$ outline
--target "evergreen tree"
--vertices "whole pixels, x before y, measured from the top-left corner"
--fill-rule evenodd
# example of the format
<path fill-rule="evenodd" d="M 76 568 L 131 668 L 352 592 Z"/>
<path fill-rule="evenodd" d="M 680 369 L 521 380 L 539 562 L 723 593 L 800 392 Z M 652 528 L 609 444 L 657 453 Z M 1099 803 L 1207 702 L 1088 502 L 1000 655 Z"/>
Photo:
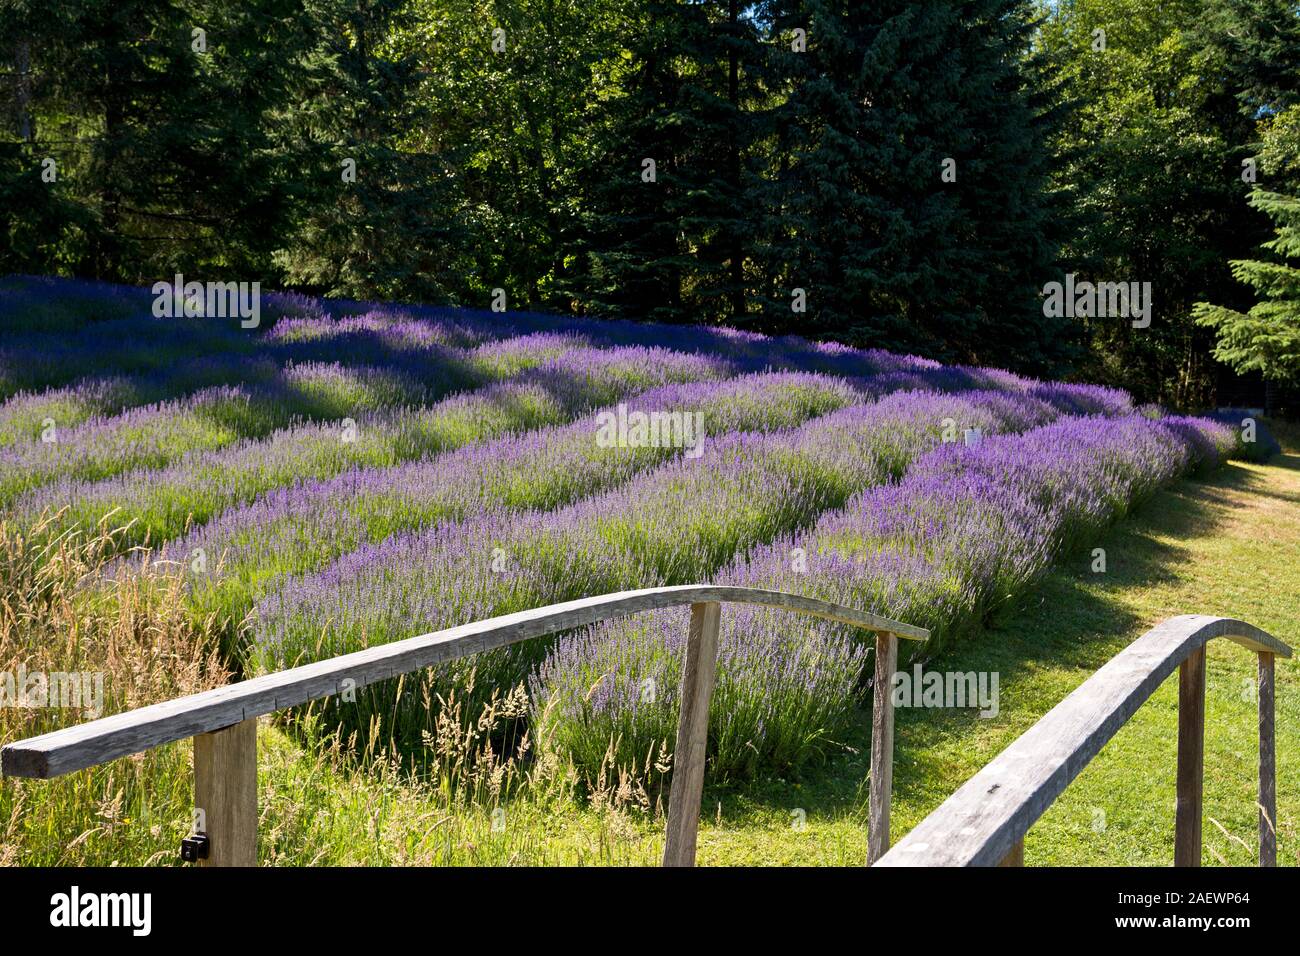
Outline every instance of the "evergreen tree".
<path fill-rule="evenodd" d="M 208 0 L 172 3 L 161 0 L 58 0 L 40 4 L 13 1 L 0 23 L 0 50 L 7 51 L 16 76 L 12 104 L 19 144 L 10 143 L 1 191 L 33 200 L 23 218 L 57 216 L 63 223 L 47 232 L 66 237 L 54 259 L 71 272 L 112 279 L 146 281 L 178 271 L 199 272 L 216 267 L 266 275 L 272 238 L 280 230 L 284 179 L 263 133 L 268 113 L 284 107 L 283 64 L 292 61 L 293 1 L 267 0 L 250 9 Z M 53 160 L 57 184 L 43 199 L 23 187 L 32 183 L 32 164 Z"/>
<path fill-rule="evenodd" d="M 935 278 L 918 274 L 912 243 L 940 235 L 952 217 L 951 198 L 936 188 L 941 152 L 930 137 L 931 125 L 919 121 L 908 131 L 910 106 L 921 103 L 920 90 L 927 87 L 927 103 L 945 94 L 934 86 L 942 51 L 938 48 L 948 10 L 899 2 L 864 5 L 845 0 L 807 0 L 775 14 L 774 22 L 807 31 L 807 52 L 790 51 L 784 58 L 790 77 L 791 94 L 777 116 L 789 154 L 772 186 L 775 232 L 768 250 L 767 272 L 786 276 L 777 294 L 767 302 L 768 327 L 775 331 L 792 323 L 790 290 L 801 287 L 808 296 L 808 316 L 800 324 L 808 334 L 837 336 L 889 348 L 925 348 L 936 344 L 933 334 L 918 327 L 915 293 Z"/>
<path fill-rule="evenodd" d="M 782 53 L 791 95 L 778 113 L 781 161 L 770 187 L 766 272 L 783 277 L 765 303 L 769 325 L 894 349 L 1043 370 L 1060 363 L 1065 337 L 1059 324 L 1043 318 L 1037 296 L 1051 269 L 1059 242 L 1058 216 L 1048 189 L 1049 135 L 1058 116 L 1049 108 L 1051 89 L 1041 62 L 1023 57 L 1033 27 L 1024 4 L 1012 0 L 919 4 L 897 0 L 867 4 L 850 0 L 793 0 L 772 5 L 769 13 L 777 31 L 807 30 L 807 51 Z M 808 315 L 792 321 L 789 295 L 792 288 L 806 289 Z"/>
<path fill-rule="evenodd" d="M 589 288 L 583 299 L 586 308 L 611 314 L 668 321 L 746 321 L 760 191 L 756 187 L 756 147 L 763 125 L 755 105 L 763 56 L 760 29 L 739 0 L 695 2 L 665 1 L 625 7 L 631 60 L 619 77 L 619 92 L 605 102 L 595 120 L 597 152 L 582 177 L 587 186 L 586 250 Z"/>
<path fill-rule="evenodd" d="M 1237 99 L 1244 113 L 1249 116 L 1270 113 L 1300 103 L 1300 6 L 1293 0 L 1207 0 L 1195 23 L 1187 27 L 1193 45 L 1211 54 L 1216 70 L 1227 79 L 1225 85 Z"/>
<path fill-rule="evenodd" d="M 1263 244 L 1263 248 L 1275 253 L 1278 261 L 1236 260 L 1231 263 L 1233 276 L 1254 289 L 1260 300 L 1247 313 L 1202 302 L 1197 304 L 1195 312 L 1198 323 L 1214 329 L 1218 337 L 1214 355 L 1240 373 L 1258 371 L 1268 380 L 1300 380 L 1300 269 L 1284 261 L 1289 258 L 1300 262 L 1300 198 L 1257 190 L 1251 194 L 1250 204 L 1267 214 L 1276 224 L 1275 238 Z"/>
<path fill-rule="evenodd" d="M 687 194 L 682 228 L 694 253 L 687 291 L 696 320 L 720 320 L 737 325 L 747 325 L 756 221 L 762 199 L 757 180 L 758 144 L 763 132 L 760 80 L 765 53 L 761 45 L 763 39 L 751 5 L 740 0 L 713 0 L 699 3 L 681 54 L 694 68 L 686 72 L 683 113 L 689 117 L 693 147 L 680 173 Z"/>
<path fill-rule="evenodd" d="M 1055 330 L 1024 314 L 1054 243 L 1043 209 L 1037 126 L 1044 116 L 1024 89 L 1033 75 L 1022 55 L 1028 27 L 1018 0 L 915 4 L 845 0 L 515 0 L 257 0 L 236 6 L 216 0 L 56 0 L 47 6 L 16 0 L 18 15 L 0 24 L 0 48 L 12 67 L 8 110 L 17 139 L 0 148 L 0 199 L 27 211 L 7 233 L 7 263 L 137 281 L 217 269 L 336 295 L 478 302 L 502 286 L 512 307 L 568 308 L 673 321 L 749 323 L 943 355 L 1023 365 L 1041 362 Z M 40 155 L 64 147 L 58 183 L 48 189 L 35 174 Z M 809 30 L 807 53 L 787 49 L 791 24 Z M 812 313 L 791 311 L 794 288 L 806 289 Z M 956 160 L 956 182 L 939 180 L 944 158 Z M 980 351 L 998 332 L 1013 348 Z"/>
<path fill-rule="evenodd" d="M 297 168 L 292 220 L 276 258 L 291 282 L 321 294 L 352 297 L 441 299 L 460 286 L 465 265 L 461 226 L 452 192 L 453 182 L 440 155 L 408 149 L 408 131 L 424 123 L 428 111 L 417 95 L 420 79 L 415 58 L 394 49 L 394 36 L 409 23 L 409 0 L 307 0 L 305 16 L 315 45 L 304 55 L 293 85 L 298 103 L 280 132 L 281 147 Z"/>
<path fill-rule="evenodd" d="M 584 188 L 583 271 L 576 291 L 586 310 L 618 317 L 637 316 L 657 321 L 683 320 L 683 292 L 690 261 L 680 222 L 688 193 L 681 176 L 692 147 L 689 114 L 683 114 L 685 86 L 675 62 L 689 26 L 684 7 L 675 0 L 652 0 L 644 5 L 634 2 L 624 5 L 624 23 L 629 35 L 630 61 L 615 77 L 616 90 L 593 118 L 593 157 L 579 176 Z"/>
<path fill-rule="evenodd" d="M 0 47 L 6 54 L 8 82 L 0 88 L 5 118 L 12 117 L 12 127 L 3 131 L 13 137 L 0 139 L 0 209 L 16 213 L 4 216 L 4 231 L 0 235 L 0 273 L 49 271 L 54 264 L 68 265 L 84 256 L 85 231 L 92 225 L 89 215 L 69 189 L 67 175 L 60 179 L 58 161 L 43 142 L 37 143 L 37 104 L 34 100 L 31 37 L 5 31 Z"/>

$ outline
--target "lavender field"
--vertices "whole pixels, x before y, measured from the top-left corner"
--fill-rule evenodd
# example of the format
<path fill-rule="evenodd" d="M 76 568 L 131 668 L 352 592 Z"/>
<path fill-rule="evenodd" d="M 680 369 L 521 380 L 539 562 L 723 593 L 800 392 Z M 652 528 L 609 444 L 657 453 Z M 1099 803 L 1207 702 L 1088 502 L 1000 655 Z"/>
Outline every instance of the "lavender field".
<path fill-rule="evenodd" d="M 931 629 L 920 658 L 977 635 L 982 624 L 1157 490 L 1244 451 L 1238 433 L 1223 422 L 1167 414 L 1112 388 L 1036 381 L 1002 371 L 729 330 L 268 296 L 257 329 L 227 319 L 154 319 L 146 290 L 14 277 L 0 285 L 0 481 L 9 604 L 39 606 L 78 542 L 94 542 L 94 559 L 75 576 L 78 593 L 134 593 L 145 605 L 169 594 L 178 640 L 168 666 L 187 680 L 160 679 L 157 662 L 125 661 L 116 646 L 102 712 L 488 617 L 589 595 L 664 584 L 735 583 L 819 597 Z M 350 758 L 388 754 L 415 774 L 437 772 L 449 723 L 475 729 L 479 757 L 500 768 L 544 758 L 571 767 L 580 799 L 608 772 L 632 773 L 649 789 L 671 770 L 685 613 L 656 612 L 479 656 L 287 716 L 290 737 Z M 871 661 L 865 634 L 767 610 L 726 608 L 710 732 L 710 778 L 739 781 L 835 757 L 845 728 L 858 720 Z M 6 741 L 79 720 L 82 715 L 8 710 L 0 719 Z M 39 653 L 13 629 L 0 647 L 0 669 Z M 509 793 L 457 780 L 490 805 Z"/>

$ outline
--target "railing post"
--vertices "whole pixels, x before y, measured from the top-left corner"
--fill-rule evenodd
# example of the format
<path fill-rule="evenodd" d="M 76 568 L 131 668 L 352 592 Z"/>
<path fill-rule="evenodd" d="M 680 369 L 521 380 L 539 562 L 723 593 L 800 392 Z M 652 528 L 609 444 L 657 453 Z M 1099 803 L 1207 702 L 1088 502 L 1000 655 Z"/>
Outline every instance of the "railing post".
<path fill-rule="evenodd" d="M 709 706 L 714 685 L 721 607 L 717 601 L 691 604 L 691 615 L 681 687 L 679 724 L 673 762 L 666 841 L 663 866 L 694 866 L 706 755 Z"/>
<path fill-rule="evenodd" d="M 257 720 L 252 718 L 226 728 L 194 736 L 195 809 L 200 810 L 209 842 L 209 856 L 200 866 L 257 866 Z"/>
<path fill-rule="evenodd" d="M 1174 866 L 1195 867 L 1200 866 L 1202 850 L 1202 813 L 1206 664 L 1206 648 L 1202 645 L 1181 662 L 1179 672 L 1178 737 Z"/>
<path fill-rule="evenodd" d="M 1275 691 L 1274 672 L 1275 654 L 1259 651 L 1258 658 L 1259 781 L 1259 862 L 1261 867 L 1275 867 L 1277 863 L 1276 809 L 1275 720 Z"/>
<path fill-rule="evenodd" d="M 999 863 L 998 867 L 1024 867 L 1024 838 L 1022 837 Z"/>
<path fill-rule="evenodd" d="M 897 667 L 898 638 L 889 632 L 877 632 L 873 686 L 872 732 L 870 771 L 868 837 L 868 865 L 875 863 L 890 847 L 890 820 L 894 731 L 893 677 Z"/>

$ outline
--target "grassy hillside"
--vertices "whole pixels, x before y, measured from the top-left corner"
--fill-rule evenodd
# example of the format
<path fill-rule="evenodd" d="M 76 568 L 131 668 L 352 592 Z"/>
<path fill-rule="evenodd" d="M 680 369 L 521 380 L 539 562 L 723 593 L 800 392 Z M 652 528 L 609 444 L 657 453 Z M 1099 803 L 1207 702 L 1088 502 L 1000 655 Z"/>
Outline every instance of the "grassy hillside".
<path fill-rule="evenodd" d="M 899 711 L 894 806 L 894 838 L 905 832 L 1114 654 L 1163 617 L 1190 612 L 1236 615 L 1300 647 L 1300 432 L 1282 432 L 1286 452 L 1266 465 L 1232 462 L 1209 481 L 1187 481 L 1160 493 L 1098 543 L 1107 551 L 1107 573 L 1091 572 L 1091 553 L 1076 554 L 1035 592 L 1028 603 L 931 663 L 936 670 L 997 670 L 1001 676 L 1001 710 L 987 721 L 968 712 Z M 609 780 L 599 809 L 579 808 L 563 781 L 552 781 L 552 800 L 531 799 L 510 805 L 503 832 L 495 832 L 485 811 L 447 808 L 435 795 L 392 778 L 352 777 L 307 758 L 294 744 L 275 732 L 263 735 L 264 823 L 278 839 L 262 849 L 267 862 L 404 863 L 656 863 L 662 850 L 661 820 Z M 1172 858 L 1177 677 L 1168 680 L 1028 834 L 1026 865 L 1168 865 Z M 854 751 L 794 780 L 765 779 L 741 788 L 707 789 L 698 860 L 703 865 L 855 865 L 865 858 L 867 719 L 863 714 L 855 734 L 843 742 Z M 1254 656 L 1222 641 L 1209 649 L 1203 864 L 1250 865 L 1255 859 L 1255 718 L 1241 691 L 1254 672 Z M 1300 665 L 1277 662 L 1279 863 L 1300 865 Z M 795 826 L 800 808 L 807 823 Z"/>

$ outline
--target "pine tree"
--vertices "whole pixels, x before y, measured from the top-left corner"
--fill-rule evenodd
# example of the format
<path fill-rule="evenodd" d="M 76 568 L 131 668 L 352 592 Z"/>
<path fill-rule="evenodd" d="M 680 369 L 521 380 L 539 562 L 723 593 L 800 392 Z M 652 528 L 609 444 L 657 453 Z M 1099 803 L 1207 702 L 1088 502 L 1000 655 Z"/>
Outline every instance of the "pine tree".
<path fill-rule="evenodd" d="M 755 223 L 762 198 L 756 175 L 757 149 L 763 128 L 763 115 L 757 102 L 764 52 L 761 46 L 761 34 L 749 4 L 736 0 L 710 0 L 694 5 L 697 13 L 680 54 L 695 68 L 685 72 L 683 125 L 691 130 L 692 149 L 680 173 L 687 195 L 682 226 L 693 252 L 688 290 L 692 312 L 700 319 L 722 320 L 734 325 L 748 325 L 750 274 L 748 264 L 753 252 Z"/>
<path fill-rule="evenodd" d="M 1300 13 L 1294 0 L 1207 0 L 1197 22 L 1189 27 L 1194 43 L 1215 55 L 1215 71 L 1226 80 L 1225 85 L 1237 98 L 1243 111 L 1252 116 L 1276 111 L 1300 102 Z"/>
<path fill-rule="evenodd" d="M 622 74 L 618 95 L 604 102 L 596 120 L 598 150 L 584 177 L 589 208 L 583 245 L 587 258 L 585 308 L 610 314 L 667 321 L 745 321 L 750 310 L 751 265 L 760 191 L 756 188 L 755 149 L 762 125 L 753 104 L 762 56 L 759 30 L 739 0 L 687 3 L 676 0 L 626 6 L 631 61 Z"/>
<path fill-rule="evenodd" d="M 1035 7 L 1020 0 L 985 0 L 960 5 L 957 35 L 951 43 L 962 74 L 955 81 L 960 122 L 948 143 L 968 158 L 959 162 L 958 185 L 958 229 L 951 255 L 967 294 L 959 301 L 977 317 L 964 334 L 946 337 L 961 350 L 956 357 L 975 363 L 1006 366 L 1043 375 L 1060 375 L 1077 357 L 1079 334 L 1066 320 L 1045 317 L 1040 296 L 1045 282 L 1058 278 L 1062 246 L 1073 224 L 1068 197 L 1050 181 L 1055 161 L 1051 141 L 1068 118 L 1052 63 L 1032 49 L 1037 27 Z"/>
<path fill-rule="evenodd" d="M 909 138 L 902 127 L 910 121 L 917 77 L 936 72 L 934 40 L 942 34 L 934 9 L 900 2 L 863 5 L 841 0 L 807 0 L 773 14 L 776 24 L 807 30 L 807 51 L 784 53 L 792 90 L 777 119 L 789 153 L 772 185 L 773 233 L 767 252 L 766 272 L 785 276 L 767 303 L 768 328 L 776 331 L 792 322 L 790 292 L 799 287 L 807 294 L 808 312 L 799 329 L 813 335 L 830 335 L 889 348 L 936 347 L 936 341 L 924 343 L 911 311 L 914 289 L 921 282 L 910 247 L 914 240 L 950 219 L 946 197 L 934 189 L 926 165 L 937 175 L 939 158 L 920 122 Z"/>
<path fill-rule="evenodd" d="M 683 84 L 673 60 L 688 26 L 677 0 L 653 0 L 643 5 L 625 4 L 624 22 L 630 37 L 630 62 L 615 79 L 616 92 L 593 117 L 593 157 L 579 176 L 584 192 L 583 266 L 574 283 L 576 294 L 586 310 L 618 317 L 638 317 L 659 321 L 681 321 L 684 279 L 690 265 L 679 221 L 684 193 L 679 175 L 690 149 L 689 132 L 674 120 L 683 102 Z"/>
<path fill-rule="evenodd" d="M 781 161 L 770 187 L 765 272 L 782 277 L 765 303 L 769 325 L 861 343 L 940 356 L 1044 370 L 1060 362 L 1064 338 L 1060 324 L 1043 319 L 1037 298 L 1060 245 L 1055 210 L 1047 182 L 1049 134 L 1058 116 L 1050 109 L 1051 86 L 1034 91 L 1046 78 L 1041 64 L 1024 56 L 1032 28 L 1024 4 L 1010 0 L 917 4 L 896 0 L 866 4 L 852 0 L 784 0 L 769 9 L 778 31 L 807 30 L 807 51 L 782 54 L 791 94 L 778 113 Z M 792 321 L 788 296 L 792 288 L 806 289 L 808 315 Z"/>
<path fill-rule="evenodd" d="M 464 246 L 451 177 L 441 156 L 409 148 L 405 131 L 418 127 L 427 115 L 427 105 L 417 96 L 420 80 L 415 57 L 395 50 L 391 40 L 408 22 L 411 11 L 408 0 L 308 0 L 305 17 L 316 45 L 305 53 L 293 83 L 298 103 L 278 134 L 284 154 L 292 158 L 297 184 L 291 227 L 276 258 L 291 282 L 320 294 L 367 298 L 415 297 L 430 301 L 445 298 L 462 283 Z"/>
<path fill-rule="evenodd" d="M 1255 189 L 1250 198 L 1250 204 L 1268 215 L 1276 223 L 1275 238 L 1263 244 L 1263 248 L 1274 253 L 1279 261 L 1235 260 L 1230 263 L 1234 277 L 1253 288 L 1261 300 L 1246 313 L 1202 302 L 1196 305 L 1195 314 L 1199 324 L 1215 329 L 1218 339 L 1214 355 L 1240 373 L 1258 371 L 1268 380 L 1300 380 L 1300 268 L 1285 263 L 1286 258 L 1300 261 L 1300 198 Z"/>
<path fill-rule="evenodd" d="M 52 159 L 58 176 L 44 198 L 27 191 L 19 217 L 45 219 L 42 234 L 64 236 L 42 272 L 59 268 L 109 279 L 147 281 L 179 271 L 192 274 L 214 269 L 266 275 L 272 238 L 280 232 L 284 176 L 262 132 L 269 114 L 285 108 L 283 76 L 294 58 L 295 0 L 265 0 L 247 9 L 215 0 L 80 0 L 52 0 L 46 3 L 13 2 L 0 22 L 0 45 L 26 83 L 18 83 L 13 107 L 20 146 L 6 168 L 0 190 L 11 196 L 32 180 L 32 162 Z"/>

